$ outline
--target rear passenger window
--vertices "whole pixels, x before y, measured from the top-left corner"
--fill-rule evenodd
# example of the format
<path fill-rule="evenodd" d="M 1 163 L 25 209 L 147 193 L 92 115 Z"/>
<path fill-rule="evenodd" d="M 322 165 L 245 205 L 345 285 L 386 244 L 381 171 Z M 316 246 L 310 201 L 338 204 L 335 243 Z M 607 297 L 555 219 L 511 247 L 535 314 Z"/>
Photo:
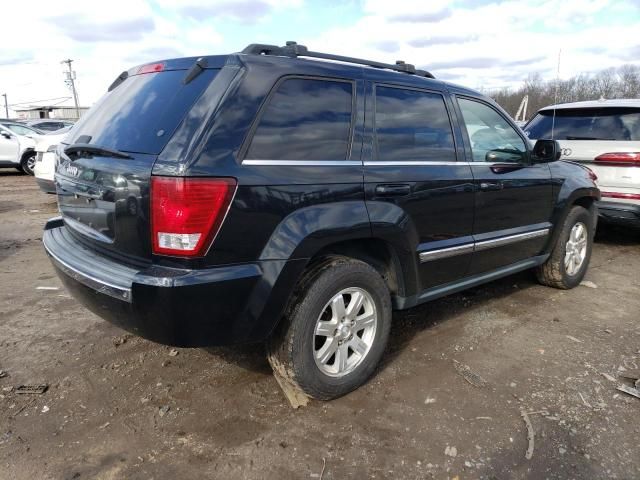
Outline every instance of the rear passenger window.
<path fill-rule="evenodd" d="M 440 94 L 377 86 L 375 104 L 375 124 L 377 147 L 377 159 L 381 161 L 456 161 L 452 130 L 447 110 L 443 98 Z"/>
<path fill-rule="evenodd" d="M 261 117 L 246 156 L 247 159 L 284 160 L 346 160 L 348 155 L 351 131 L 352 113 L 352 82 L 293 78 L 286 80 L 279 85 Z"/>

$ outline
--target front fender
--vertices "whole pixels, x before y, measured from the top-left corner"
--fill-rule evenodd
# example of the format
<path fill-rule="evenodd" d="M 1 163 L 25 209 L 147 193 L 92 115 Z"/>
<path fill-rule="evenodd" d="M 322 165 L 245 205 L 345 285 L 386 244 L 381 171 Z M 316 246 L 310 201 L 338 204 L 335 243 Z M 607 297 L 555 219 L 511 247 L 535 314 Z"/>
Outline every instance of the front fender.
<path fill-rule="evenodd" d="M 565 220 L 571 208 L 582 199 L 589 199 L 593 206 L 600 197 L 600 191 L 589 174 L 589 170 L 581 165 L 570 162 L 560 161 L 550 164 L 554 187 L 554 196 L 555 204 L 552 217 L 552 222 L 554 226 L 554 230 L 549 242 L 549 251 L 553 247 L 559 235 Z"/>

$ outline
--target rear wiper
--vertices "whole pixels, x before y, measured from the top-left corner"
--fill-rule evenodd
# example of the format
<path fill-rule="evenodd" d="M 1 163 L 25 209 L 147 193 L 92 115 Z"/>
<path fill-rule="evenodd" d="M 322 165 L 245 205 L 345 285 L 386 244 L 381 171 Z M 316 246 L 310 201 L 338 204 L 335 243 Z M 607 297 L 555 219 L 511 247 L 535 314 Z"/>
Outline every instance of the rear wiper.
<path fill-rule="evenodd" d="M 68 155 L 81 152 L 90 153 L 102 156 L 117 158 L 129 159 L 133 159 L 133 157 L 125 153 L 121 152 L 117 150 L 107 148 L 96 145 L 85 143 L 75 143 L 64 149 L 64 152 Z"/>
<path fill-rule="evenodd" d="M 592 140 L 601 141 L 616 140 L 612 138 L 604 138 L 590 137 L 570 136 L 565 136 L 566 140 Z"/>

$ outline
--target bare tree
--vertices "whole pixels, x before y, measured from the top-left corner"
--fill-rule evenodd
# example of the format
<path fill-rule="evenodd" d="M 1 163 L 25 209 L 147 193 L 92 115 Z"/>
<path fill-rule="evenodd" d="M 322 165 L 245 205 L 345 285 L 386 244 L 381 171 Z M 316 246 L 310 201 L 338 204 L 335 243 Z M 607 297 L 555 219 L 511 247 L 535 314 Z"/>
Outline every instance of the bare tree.
<path fill-rule="evenodd" d="M 516 89 L 505 88 L 487 93 L 509 113 L 514 116 L 524 95 L 529 95 L 529 112 L 533 113 L 541 108 L 557 103 L 563 103 L 590 100 L 597 100 L 601 98 L 638 98 L 640 94 L 640 67 L 633 65 L 624 65 L 618 68 L 610 68 L 591 75 L 581 74 L 565 80 L 558 80 L 544 81 L 539 73 L 530 74 L 520 87 Z"/>

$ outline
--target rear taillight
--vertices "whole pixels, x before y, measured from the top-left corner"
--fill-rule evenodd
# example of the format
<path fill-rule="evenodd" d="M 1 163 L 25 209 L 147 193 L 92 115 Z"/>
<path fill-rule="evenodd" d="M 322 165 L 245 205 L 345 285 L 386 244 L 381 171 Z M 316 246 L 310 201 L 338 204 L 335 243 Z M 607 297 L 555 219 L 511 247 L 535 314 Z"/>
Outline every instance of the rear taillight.
<path fill-rule="evenodd" d="M 154 63 L 150 64 L 147 64 L 140 67 L 139 68 L 136 73 L 137 75 L 142 74 L 153 73 L 160 72 L 164 70 L 165 64 L 163 63 Z"/>
<path fill-rule="evenodd" d="M 236 189 L 236 180 L 228 178 L 194 178 L 153 176 L 151 180 L 151 225 L 153 250 L 154 254 L 185 256 L 193 257 L 205 255 L 223 221 Z"/>
<path fill-rule="evenodd" d="M 599 163 L 607 163 L 628 166 L 640 166 L 640 152 L 612 152 L 610 153 L 605 153 L 596 157 L 595 161 Z"/>
<path fill-rule="evenodd" d="M 640 194 L 630 193 L 607 192 L 601 192 L 601 196 L 604 198 L 626 199 L 629 200 L 640 200 Z"/>

